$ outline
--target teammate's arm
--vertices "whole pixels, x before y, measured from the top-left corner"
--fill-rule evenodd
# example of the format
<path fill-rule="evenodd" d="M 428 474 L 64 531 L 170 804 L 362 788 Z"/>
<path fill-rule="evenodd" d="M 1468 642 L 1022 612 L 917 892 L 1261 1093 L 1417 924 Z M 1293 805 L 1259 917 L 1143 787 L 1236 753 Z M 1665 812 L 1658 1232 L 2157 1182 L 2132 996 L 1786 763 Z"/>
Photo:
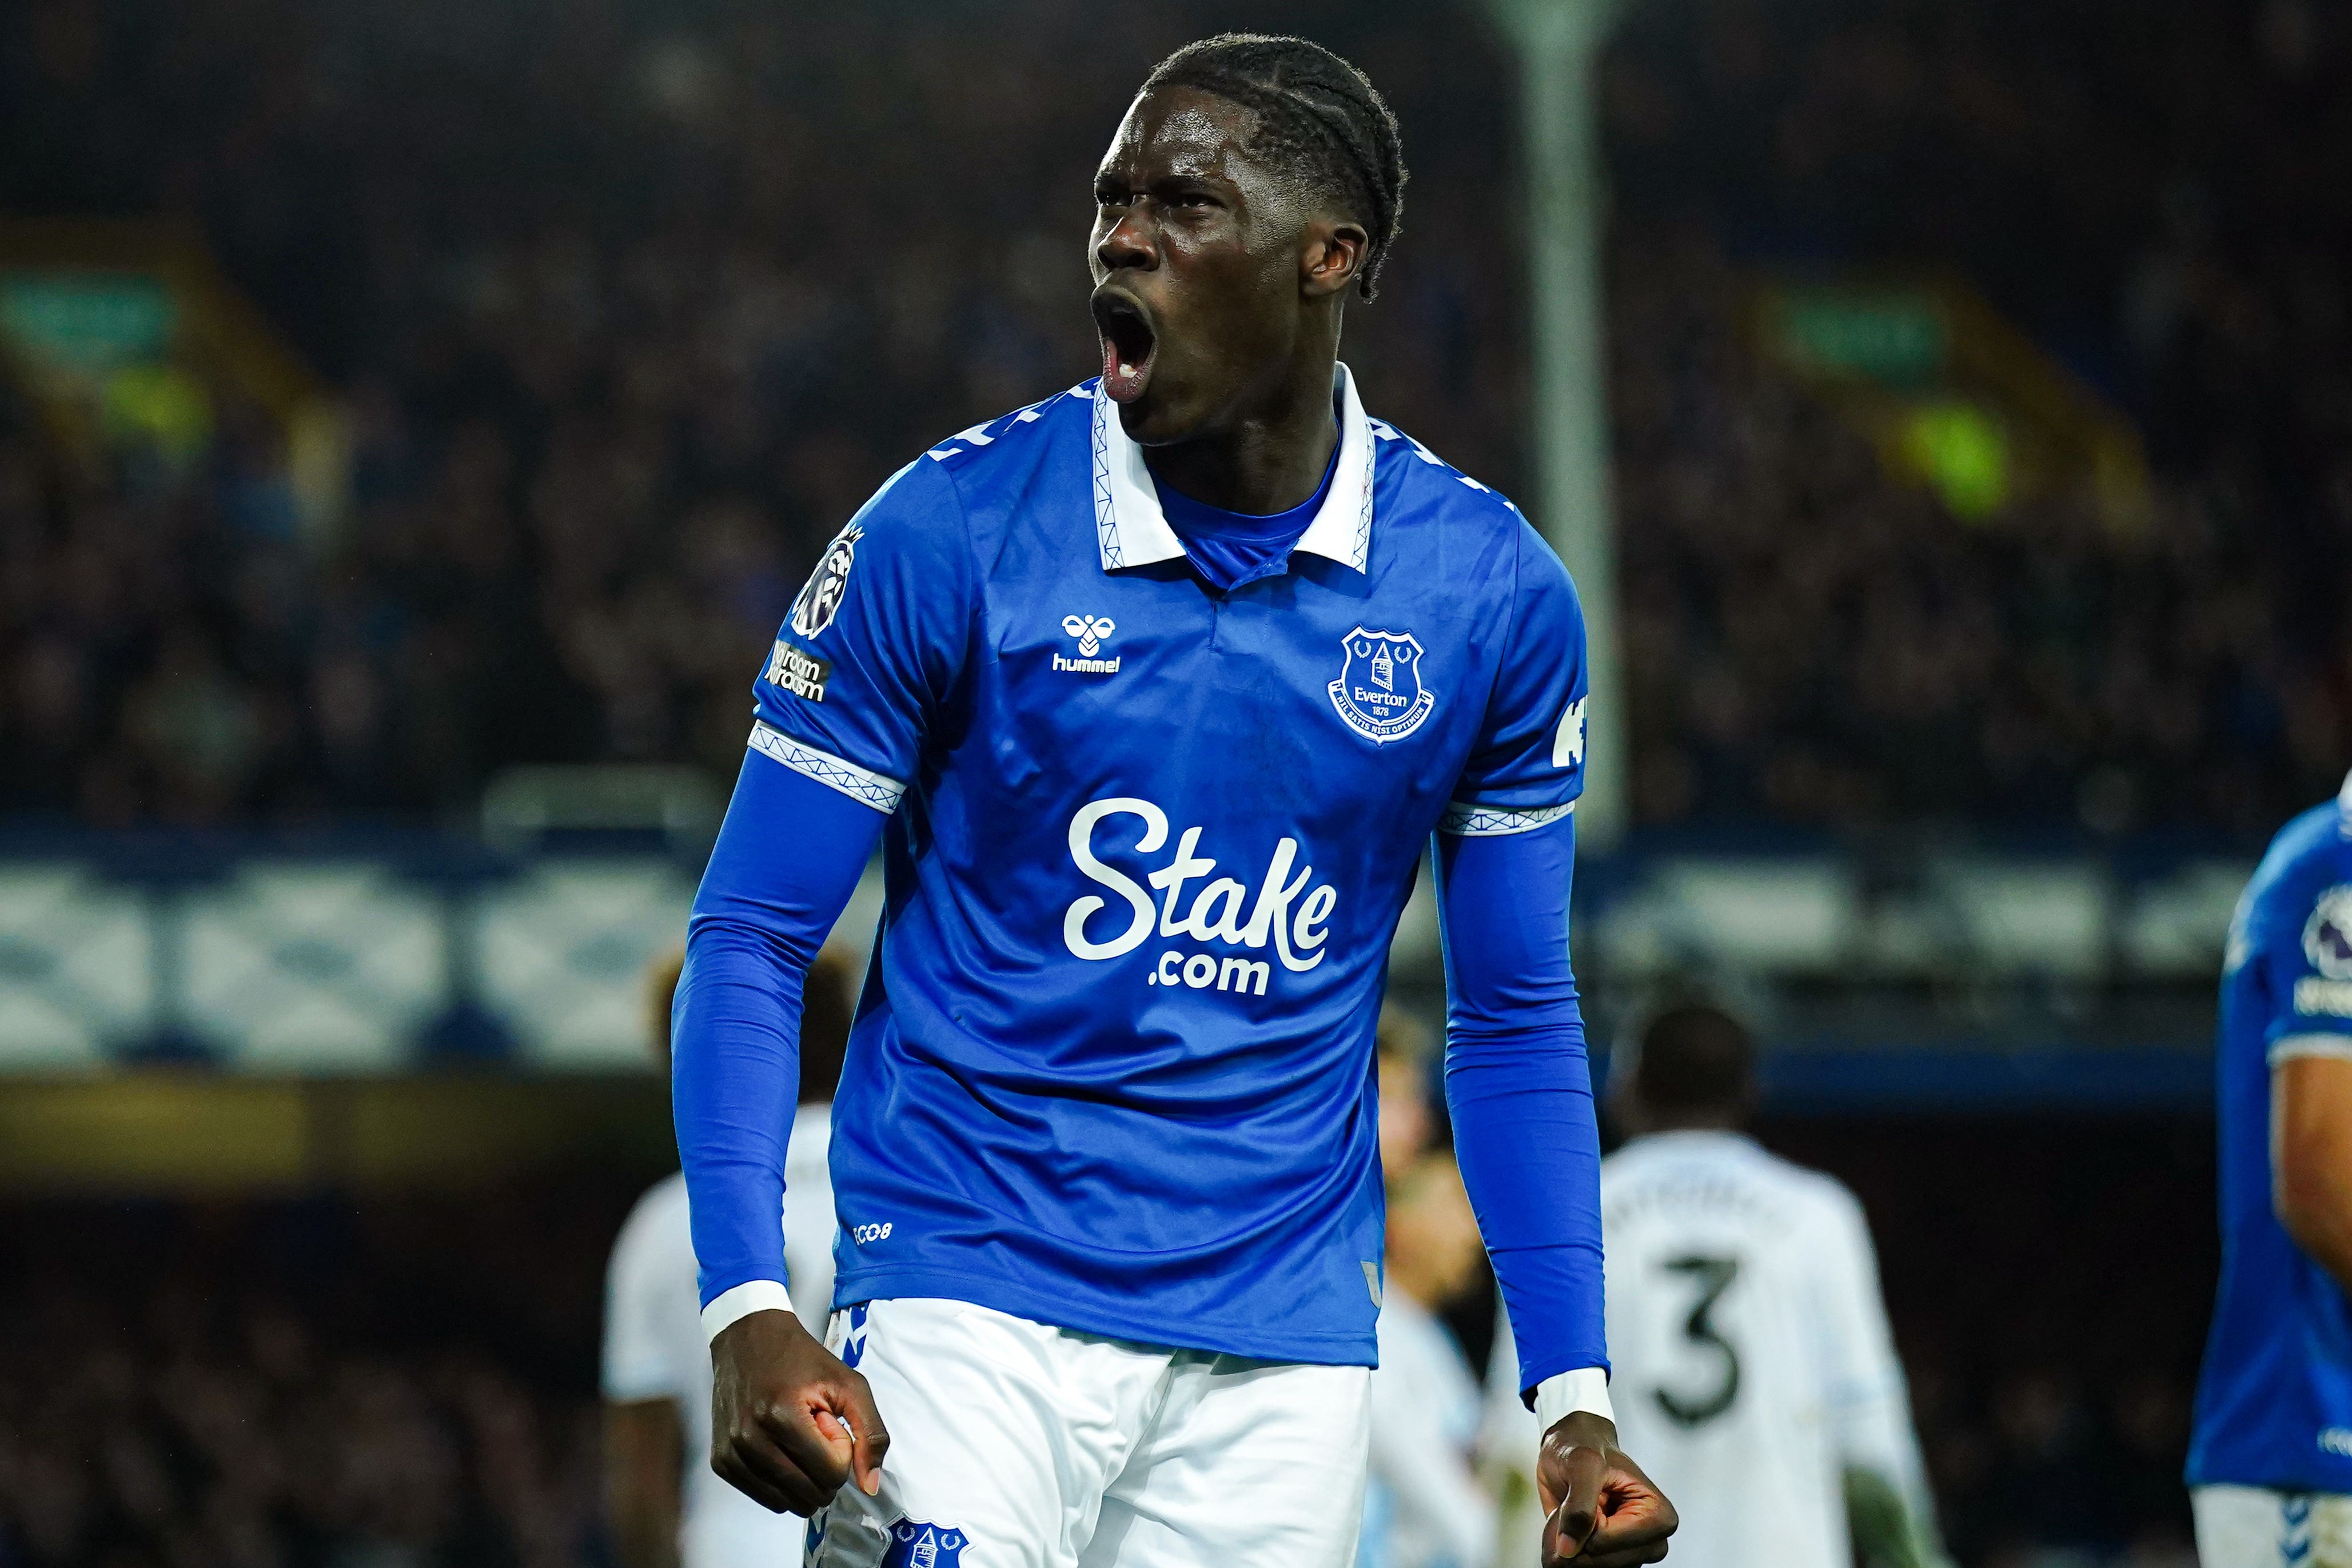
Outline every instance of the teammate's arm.
<path fill-rule="evenodd" d="M 2291 1037 L 2272 1049 L 2272 1154 L 2274 1207 L 2280 1221 L 2299 1248 L 2323 1267 L 2348 1292 L 2352 1292 L 2352 1037 L 2333 1034 Z"/>
<path fill-rule="evenodd" d="M 2295 1245 L 2352 1292 L 2352 1015 L 2343 998 L 2347 989 L 2336 954 L 2344 941 L 2335 887 L 2295 895 L 2283 883 L 2254 907 L 2242 906 L 2231 933 L 2231 963 L 2255 966 L 2247 994 L 2263 998 L 2266 1060 L 2271 1078 L 2270 1144 L 2273 1211 Z"/>

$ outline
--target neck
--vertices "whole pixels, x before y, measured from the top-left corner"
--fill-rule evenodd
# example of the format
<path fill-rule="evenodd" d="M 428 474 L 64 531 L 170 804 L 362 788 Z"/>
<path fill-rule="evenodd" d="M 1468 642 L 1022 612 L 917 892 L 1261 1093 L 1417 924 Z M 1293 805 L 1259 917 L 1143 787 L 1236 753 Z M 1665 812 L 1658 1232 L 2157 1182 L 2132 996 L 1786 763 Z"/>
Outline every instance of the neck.
<path fill-rule="evenodd" d="M 1307 501 L 1318 490 L 1339 436 L 1332 402 L 1337 340 L 1310 349 L 1286 368 L 1279 384 L 1257 406 L 1241 412 L 1219 428 L 1186 441 L 1145 449 L 1145 458 L 1154 476 L 1193 500 L 1229 511 L 1264 516 L 1285 512 Z"/>

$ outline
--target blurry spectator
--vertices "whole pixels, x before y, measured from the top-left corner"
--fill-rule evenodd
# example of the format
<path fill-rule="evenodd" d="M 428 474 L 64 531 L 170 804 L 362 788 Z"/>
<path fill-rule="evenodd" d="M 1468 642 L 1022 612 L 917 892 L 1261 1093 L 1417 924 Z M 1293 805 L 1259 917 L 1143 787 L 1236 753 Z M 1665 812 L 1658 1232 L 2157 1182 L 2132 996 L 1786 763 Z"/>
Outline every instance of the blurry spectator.
<path fill-rule="evenodd" d="M 1090 366 L 1080 228 L 1093 140 L 1131 73 L 1062 70 L 1071 47 L 1141 63 L 1214 18 L 1192 4 L 1103 17 L 1067 0 L 893 18 L 856 6 L 615 16 L 543 49 L 530 26 L 404 26 L 390 11 L 201 0 L 149 16 L 72 7 L 88 48 L 62 78 L 47 47 L 0 47 L 0 205 L 13 211 L 187 210 L 266 309 L 350 390 L 355 508 L 334 538 L 292 535 L 282 442 L 234 408 L 218 419 L 211 462 L 90 471 L 52 446 L 28 407 L 0 406 L 0 810 L 204 821 L 463 806 L 506 763 L 639 758 L 732 767 L 752 674 L 793 582 L 897 454 L 1080 379 Z M 1609 320 L 1635 809 L 1645 821 L 1750 818 L 1832 824 L 1967 812 L 2121 830 L 2175 821 L 2266 824 L 2337 771 L 2352 729 L 2352 638 L 2340 613 L 2352 555 L 2346 250 L 2311 238 L 2347 223 L 2345 121 L 2322 113 L 2345 32 L 2191 0 L 2143 26 L 2009 0 L 1896 11 L 1848 0 L 1795 12 L 1677 0 L 1633 16 L 1603 73 L 1615 188 Z M 2061 496 L 1965 524 L 1883 471 L 1868 443 L 1747 344 L 1748 256 L 1927 260 L 1958 268 L 2144 418 L 2160 484 L 2143 537 L 2115 539 Z M 1527 497 L 1523 354 L 1504 63 L 1475 26 L 1433 52 L 1424 12 L 1377 5 L 1286 16 L 1392 78 L 1417 170 L 1417 218 L 1381 305 L 1350 319 L 1349 356 L 1384 410 L 1437 452 Z M 893 263 L 888 193 L 922 184 L 960 241 L 952 268 Z"/>
<path fill-rule="evenodd" d="M 2196 1561 L 2188 1501 L 2180 1483 L 2179 1456 L 2188 1444 L 2189 1407 L 2178 1383 L 2157 1370 L 2144 1369 L 2127 1375 L 2110 1394 L 2107 1408 L 2115 1445 L 2100 1490 L 2112 1498 L 2111 1538 L 2122 1542 L 2129 1568 L 2193 1568 Z"/>
<path fill-rule="evenodd" d="M 0 1561 L 15 1568 L 131 1568 L 152 1564 L 235 1568 L 573 1568 L 591 1552 L 597 1470 L 592 1409 L 577 1395 L 549 1393 L 524 1379 L 516 1358 L 407 1322 L 396 1342 L 369 1329 L 375 1303 L 429 1301 L 433 1319 L 460 1311 L 465 1291 L 383 1257 L 347 1301 L 295 1305 L 256 1283 L 253 1228 L 218 1213 L 204 1223 L 194 1269 L 149 1255 L 152 1226 L 126 1226 L 121 1213 L 75 1216 L 47 1230 L 41 1270 L 10 1272 L 0 1348 Z M 576 1276 L 519 1232 L 507 1239 L 515 1267 L 560 1284 Z M 464 1247 L 465 1226 L 445 1215 L 429 1226 L 443 1246 Z M 293 1232 L 318 1238 L 325 1217 L 314 1213 Z M 134 1277 L 111 1267 L 114 1257 L 138 1259 Z M 496 1210 L 478 1195 L 467 1201 L 478 1218 Z"/>
<path fill-rule="evenodd" d="M 1377 1034 L 1381 1157 L 1388 1186 L 1386 1258 L 1377 1326 L 1380 1358 L 1370 1386 L 1371 1469 L 1359 1560 L 1361 1568 L 1486 1568 L 1496 1542 L 1496 1508 L 1472 1469 L 1482 1409 L 1477 1379 L 1442 1316 L 1478 1280 L 1485 1252 L 1476 1222 L 1451 1155 L 1425 1152 L 1433 1126 L 1426 1093 L 1432 1046 L 1428 1030 L 1410 1014 L 1393 1006 L 1383 1009 Z"/>
<path fill-rule="evenodd" d="M 1376 1051 L 1380 1157 L 1385 1180 L 1393 1183 L 1409 1171 L 1430 1144 L 1435 1131 L 1427 1089 L 1435 1051 L 1429 1028 L 1402 1005 L 1385 1004 L 1376 1024 Z"/>
<path fill-rule="evenodd" d="M 792 1563 L 803 1551 L 805 1520 L 772 1513 L 724 1481 L 709 1468 L 712 1369 L 702 1322 L 685 1181 L 675 1174 L 650 1188 L 635 1205 L 614 1244 L 608 1274 L 603 1364 L 607 1508 L 620 1568 L 730 1568 L 746 1563 Z M 802 1021 L 803 1090 L 786 1155 L 785 1260 L 793 1305 L 811 1333 L 823 1339 L 830 1314 L 835 1219 L 828 1165 L 830 1103 L 838 1080 L 849 1022 L 845 967 L 837 955 L 824 953 L 809 967 Z M 683 953 L 667 956 L 649 976 L 650 1032 L 665 1077 L 669 1070 L 669 1022 Z"/>
<path fill-rule="evenodd" d="M 1394 1182 L 1390 1192 L 1385 1275 L 1378 1324 L 1380 1363 L 1371 1384 L 1371 1482 L 1360 1560 L 1364 1568 L 1483 1568 L 1494 1551 L 1497 1530 L 1496 1500 L 1478 1481 L 1473 1464 L 1483 1409 L 1478 1381 L 1441 1315 L 1478 1277 L 1484 1244 L 1452 1156 L 1423 1155 Z"/>

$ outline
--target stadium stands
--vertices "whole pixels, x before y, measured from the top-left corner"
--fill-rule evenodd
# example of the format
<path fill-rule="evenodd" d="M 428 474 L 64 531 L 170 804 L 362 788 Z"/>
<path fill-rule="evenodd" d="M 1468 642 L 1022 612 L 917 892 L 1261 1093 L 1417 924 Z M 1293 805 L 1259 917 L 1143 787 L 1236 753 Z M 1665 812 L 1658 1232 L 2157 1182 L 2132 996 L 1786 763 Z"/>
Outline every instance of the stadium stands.
<path fill-rule="evenodd" d="M 8 1213 L 0 1222 L 12 1255 L 41 1255 L 49 1267 L 12 1272 L 0 1303 L 0 1552 L 29 1568 L 182 1563 L 241 1568 L 333 1568 L 340 1564 L 567 1566 L 595 1552 L 601 1471 L 592 1368 L 601 1254 L 625 1207 L 627 1192 L 576 1181 L 567 1186 L 393 1205 L 284 1204 L 219 1214 L 207 1225 L 185 1211 L 142 1214 L 92 1205 Z M 555 1313 L 533 1306 L 537 1290 L 564 1296 Z"/>
<path fill-rule="evenodd" d="M 0 1202 L 0 1256 L 42 1258 L 44 1268 L 0 1273 L 0 1554 L 13 1567 L 556 1568 L 600 1562 L 593 1371 L 603 1250 L 646 1168 L 624 1160 L 563 1176 L 510 1179 L 454 1195 L 353 1193 L 233 1206 Z M 2211 1239 L 2177 1220 L 2210 1179 L 2210 1142 L 2195 1123 L 2156 1117 L 2095 1121 L 2053 1140 L 2034 1123 L 1914 1121 L 1877 1129 L 1784 1117 L 1763 1129 L 1773 1145 L 1837 1173 L 1860 1191 L 1880 1229 L 1883 1267 L 1950 1540 L 1968 1568 L 2185 1568 L 2185 1498 L 2176 1482 L 2187 1383 L 2177 1373 L 2202 1329 Z M 2119 1312 L 2117 1281 L 2137 1291 Z"/>
<path fill-rule="evenodd" d="M 2181 1417 L 2210 1259 L 2209 1139 L 2194 1121 L 2220 933 L 2259 835 L 2334 789 L 2352 754 L 2352 278 L 2345 27 L 2310 0 L 2160 0 L 2123 18 L 2099 0 L 1657 0 L 1631 9 L 1603 73 L 1613 205 L 1608 303 L 1635 844 L 1580 872 L 1579 959 L 1601 1027 L 1695 975 L 1755 1008 L 1784 1051 L 1766 1065 L 1774 1145 L 1846 1176 L 1870 1204 L 1952 1543 L 1967 1568 L 2182 1568 Z M 345 504 L 306 511 L 293 451 L 228 388 L 198 422 L 131 421 L 95 463 L 60 443 L 18 381 L 0 378 L 0 1038 L 7 1067 L 80 1072 L 147 1059 L 357 1075 L 458 1064 L 614 1071 L 640 1049 L 636 969 L 675 925 L 693 874 L 691 840 L 592 856 L 544 843 L 525 764 L 674 764 L 721 789 L 740 758 L 750 675 L 822 541 L 892 467 L 941 435 L 1090 373 L 1078 237 L 1094 152 L 1148 60 L 1234 15 L 1203 0 L 1108 8 L 1065 0 L 830 6 L 47 0 L 0 11 L 0 215 L 125 214 L 186 226 L 341 401 L 349 437 Z M 595 1262 L 638 1174 L 599 1169 L 555 1185 L 429 1202 L 58 1203 L 13 1195 L 0 1209 L 0 1568 L 463 1568 L 599 1562 L 589 1396 Z M 1301 0 L 1246 18 L 1315 33 L 1363 62 L 1397 102 L 1416 177 L 1382 299 L 1350 315 L 1348 351 L 1377 409 L 1470 473 L 1525 493 L 1524 349 L 1506 70 L 1475 19 L 1431 47 L 1426 7 Z M 2046 490 L 1969 516 L 1899 472 L 1819 389 L 1758 346 L 1757 286 L 1879 267 L 1948 268 L 2139 428 L 2153 482 L 2144 519 L 2119 531 L 2087 493 Z M 1424 904 L 1407 917 L 1396 973 L 1428 1000 L 1435 936 Z"/>
<path fill-rule="evenodd" d="M 820 539 L 908 452 L 1087 371 L 1076 232 L 1087 162 L 1129 84 L 1058 67 L 1065 57 L 1141 58 L 1195 26 L 1181 7 L 1108 22 L 1053 0 L 993 13 L 979 58 L 965 17 L 729 11 L 577 30 L 541 49 L 527 8 L 495 22 L 458 7 L 221 10 L 174 6 L 144 20 L 84 7 L 13 55 L 0 203 L 16 211 L 165 208 L 195 217 L 240 282 L 344 389 L 353 416 L 353 511 L 336 538 L 290 537 L 267 482 L 275 459 L 226 418 L 205 462 L 73 472 L 16 406 L 0 455 L 11 592 L 0 613 L 7 806 L 101 821 L 280 820 L 466 805 L 510 762 L 674 758 L 731 769 L 749 671 Z M 1611 301 L 1637 812 L 1643 821 L 1771 820 L 1834 824 L 1986 814 L 2119 831 L 2183 821 L 2253 831 L 2317 793 L 2341 762 L 2345 482 L 2327 456 L 2348 368 L 2333 252 L 2299 235 L 2345 219 L 2311 135 L 2329 136 L 2294 30 L 2239 36 L 2195 4 L 2131 49 L 2099 52 L 2096 8 L 1982 0 L 1967 16 L 1844 4 L 1790 13 L 1696 0 L 1651 8 L 1611 57 L 1609 131 L 1620 193 Z M 2158 487 L 2140 537 L 2114 538 L 2079 497 L 2048 497 L 1968 524 L 1906 483 L 1742 334 L 1748 285 L 1768 263 L 1841 257 L 1955 263 L 2147 424 Z M 1510 487 L 1525 472 L 1506 122 L 1482 47 L 1426 54 L 1408 22 L 1371 8 L 1304 15 L 1395 84 L 1420 170 L 1391 296 L 1351 319 L 1351 350 L 1381 408 L 1457 463 Z M 2194 112 L 2151 114 L 2183 59 L 2212 85 Z M 2257 194 L 2218 179 L 2224 166 L 2306 183 Z M 920 191 L 926 249 L 906 249 L 902 193 Z M 2084 63 L 2060 80 L 2036 74 L 2047 51 Z"/>

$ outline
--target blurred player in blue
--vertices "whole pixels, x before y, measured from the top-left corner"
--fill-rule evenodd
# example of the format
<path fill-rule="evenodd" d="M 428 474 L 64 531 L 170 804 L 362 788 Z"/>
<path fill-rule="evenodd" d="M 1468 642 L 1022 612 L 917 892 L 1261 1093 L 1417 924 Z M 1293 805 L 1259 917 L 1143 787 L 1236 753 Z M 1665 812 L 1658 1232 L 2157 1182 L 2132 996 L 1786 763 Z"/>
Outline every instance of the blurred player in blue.
<path fill-rule="evenodd" d="M 2274 840 L 2242 898 L 2230 934 L 2221 1001 L 2218 1101 L 2222 1269 L 2198 1400 L 2188 1471 L 2204 1568 L 2336 1568 L 2352 1563 L 2352 779 L 2337 800 L 2299 815 Z"/>
<path fill-rule="evenodd" d="M 676 1112 L 715 1375 L 713 1468 L 767 1507 L 809 1513 L 816 1568 L 1339 1568 L 1351 1561 L 1365 1489 L 1369 1379 L 1384 1285 L 1373 1040 L 1391 936 L 1432 837 L 1450 962 L 1448 1087 L 1463 1170 L 1517 1334 L 1520 1389 L 1541 1418 L 1547 1560 L 1618 1568 L 1663 1557 L 1674 1511 L 1616 1446 L 1606 1386 L 1595 1124 L 1567 937 L 1574 801 L 1583 780 L 1584 626 L 1562 565 L 1508 502 L 1368 413 L 1337 351 L 1347 294 L 1371 296 L 1398 225 L 1404 173 L 1394 119 L 1360 72 L 1304 40 L 1228 35 L 1179 50 L 1145 83 L 1097 172 L 1089 251 L 1101 377 L 938 444 L 895 476 L 828 546 L 759 678 L 750 752 L 696 904 L 677 1009 Z M 886 906 L 834 1113 L 836 1312 L 821 1345 L 788 1311 L 778 1224 L 803 971 L 879 841 Z M 904 256 L 950 273 L 964 258 L 917 186 L 905 192 Z"/>

